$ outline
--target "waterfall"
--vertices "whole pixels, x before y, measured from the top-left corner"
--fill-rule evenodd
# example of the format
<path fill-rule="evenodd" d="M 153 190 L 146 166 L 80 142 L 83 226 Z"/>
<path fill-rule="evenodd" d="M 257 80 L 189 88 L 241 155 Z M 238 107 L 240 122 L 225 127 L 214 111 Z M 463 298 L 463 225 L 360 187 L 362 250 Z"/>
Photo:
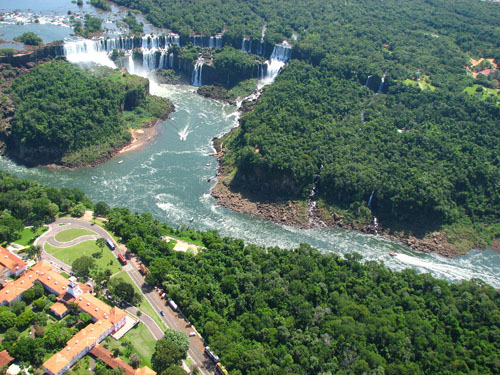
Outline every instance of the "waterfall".
<path fill-rule="evenodd" d="M 251 53 L 252 41 L 251 39 L 246 39 L 248 38 L 243 37 L 242 41 L 242 45 L 241 50 L 244 52 Z"/>
<path fill-rule="evenodd" d="M 374 194 L 374 190 L 372 190 L 371 194 L 368 201 L 368 208 L 372 209 L 371 208 L 372 201 Z"/>
<path fill-rule="evenodd" d="M 215 37 L 215 48 L 219 49 L 223 48 L 223 45 L 222 34 L 217 34 Z"/>
<path fill-rule="evenodd" d="M 192 73 L 192 85 L 195 86 L 202 86 L 202 73 L 203 61 L 198 60 L 195 65 L 194 69 Z"/>
<path fill-rule="evenodd" d="M 93 39 L 83 39 L 75 41 L 66 41 L 63 46 L 64 50 L 64 55 L 69 62 L 76 63 L 87 63 L 91 62 L 113 68 L 117 68 L 109 56 L 114 49 L 124 51 L 128 55 L 128 71 L 133 74 L 146 74 L 154 69 L 165 68 L 169 65 L 173 66 L 173 56 L 168 55 L 169 64 L 166 63 L 167 61 L 168 48 L 172 45 L 180 46 L 180 42 L 179 35 L 173 33 L 160 36 L 150 35 L 146 35 L 141 38 L 137 37 L 125 37 Z M 139 49 L 142 55 L 142 63 L 133 59 L 132 52 L 135 49 Z"/>
<path fill-rule="evenodd" d="M 272 83 L 281 70 L 285 65 L 291 58 L 292 53 L 292 49 L 290 45 L 285 41 L 281 44 L 275 45 L 272 53 L 270 59 L 266 63 L 267 67 L 265 76 L 261 83 L 264 85 Z"/>
<path fill-rule="evenodd" d="M 174 68 L 174 55 L 175 54 L 171 53 L 169 55 L 169 62 L 168 67 L 170 68 Z"/>
<path fill-rule="evenodd" d="M 369 84 L 370 80 L 372 77 L 372 75 L 369 75 L 367 78 L 366 82 L 365 87 L 369 88 Z"/>
<path fill-rule="evenodd" d="M 386 73 L 384 73 L 381 79 L 381 81 L 378 88 L 377 93 L 378 94 L 382 93 L 383 87 L 385 81 Z"/>

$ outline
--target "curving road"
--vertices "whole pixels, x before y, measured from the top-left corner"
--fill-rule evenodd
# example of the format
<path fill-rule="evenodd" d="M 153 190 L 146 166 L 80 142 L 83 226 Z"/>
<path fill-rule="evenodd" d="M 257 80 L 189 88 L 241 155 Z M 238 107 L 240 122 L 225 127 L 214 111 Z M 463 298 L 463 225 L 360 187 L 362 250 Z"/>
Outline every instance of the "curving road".
<path fill-rule="evenodd" d="M 144 297 L 151 305 L 160 318 L 168 327 L 185 333 L 196 332 L 195 336 L 189 337 L 190 345 L 187 353 L 194 363 L 200 370 L 203 375 L 214 374 L 214 364 L 204 353 L 204 341 L 198 333 L 183 316 L 167 307 L 157 291 L 149 287 L 145 282 L 144 278 L 138 270 L 138 259 L 132 258 L 123 268 L 141 291 Z M 113 238 L 106 230 L 99 226 L 89 222 L 78 219 L 70 218 L 58 218 L 48 226 L 49 230 L 36 239 L 34 244 L 39 245 L 42 249 L 41 257 L 55 265 L 66 272 L 71 273 L 71 267 L 53 256 L 46 252 L 44 247 L 46 243 L 60 248 L 73 246 L 82 242 L 99 238 Z M 56 241 L 55 236 L 60 232 L 73 228 L 87 229 L 97 234 L 95 235 L 85 235 L 71 241 L 65 242 Z M 153 319 L 153 318 L 142 312 L 139 318 L 148 328 L 157 340 L 163 337 L 163 331 Z M 124 254 L 127 250 L 125 246 L 117 246 L 113 253 L 116 258 L 119 253 Z M 137 308 L 130 306 L 125 309 L 133 315 L 137 316 Z M 164 316 L 160 315 L 161 310 L 164 312 Z"/>

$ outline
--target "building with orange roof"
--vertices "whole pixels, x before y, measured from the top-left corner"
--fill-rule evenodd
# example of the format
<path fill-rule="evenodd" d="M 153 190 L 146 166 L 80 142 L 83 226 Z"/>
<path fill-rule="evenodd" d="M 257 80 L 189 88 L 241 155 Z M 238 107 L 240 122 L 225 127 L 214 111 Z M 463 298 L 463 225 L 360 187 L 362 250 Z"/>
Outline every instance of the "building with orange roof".
<path fill-rule="evenodd" d="M 2 268 L 0 271 L 0 273 L 9 276 L 13 275 L 17 277 L 21 274 L 26 270 L 27 264 L 17 256 L 1 246 L 0 247 L 0 265 Z"/>
<path fill-rule="evenodd" d="M 56 302 L 50 307 L 50 311 L 57 317 L 60 319 L 64 317 L 68 312 L 69 311 L 66 306 L 62 303 L 60 302 Z"/>
<path fill-rule="evenodd" d="M 4 349 L 3 351 L 0 351 L 0 369 L 3 369 L 4 366 L 8 366 L 14 359 L 14 358 L 10 356 L 8 352 Z"/>
<path fill-rule="evenodd" d="M 108 305 L 88 292 L 89 290 L 74 277 L 67 279 L 61 275 L 47 261 L 40 261 L 20 277 L 0 290 L 0 303 L 9 305 L 22 297 L 25 292 L 33 286 L 35 281 L 41 282 L 45 289 L 57 296 L 58 302 L 51 306 L 51 311 L 60 318 L 68 312 L 67 304 L 75 302 L 82 311 L 90 314 L 94 323 L 81 330 L 67 342 L 66 347 L 51 357 L 43 364 L 48 374 L 55 375 L 61 375 L 107 336 L 115 333 L 125 325 L 127 316 L 125 312 L 117 307 Z"/>
<path fill-rule="evenodd" d="M 157 374 L 156 371 L 155 371 L 147 366 L 145 366 L 141 368 L 136 370 L 135 373 L 137 375 L 155 375 Z"/>

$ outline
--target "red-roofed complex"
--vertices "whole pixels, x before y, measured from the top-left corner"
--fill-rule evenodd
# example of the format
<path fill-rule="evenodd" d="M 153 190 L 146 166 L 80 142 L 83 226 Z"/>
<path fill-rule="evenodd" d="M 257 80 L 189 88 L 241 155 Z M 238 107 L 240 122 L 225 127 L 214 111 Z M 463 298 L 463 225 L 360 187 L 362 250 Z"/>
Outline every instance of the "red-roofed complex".
<path fill-rule="evenodd" d="M 0 290 L 0 303 L 9 305 L 14 301 L 19 300 L 26 291 L 32 287 L 35 281 L 39 281 L 51 293 L 56 295 L 58 300 L 50 309 L 56 316 L 61 317 L 67 313 L 67 304 L 76 303 L 82 311 L 90 314 L 94 322 L 80 331 L 66 343 L 66 347 L 51 357 L 43 365 L 49 375 L 61 375 L 107 336 L 113 334 L 125 325 L 127 314 L 119 308 L 108 305 L 91 294 L 82 290 L 89 291 L 85 286 L 79 283 L 75 277 L 67 279 L 61 275 L 47 262 L 41 261 L 28 270 L 20 277 Z"/>
<path fill-rule="evenodd" d="M 17 277 L 26 270 L 26 263 L 18 257 L 6 249 L 0 246 L 0 266 L 3 268 L 0 270 L 0 274 L 7 276 L 13 275 Z"/>

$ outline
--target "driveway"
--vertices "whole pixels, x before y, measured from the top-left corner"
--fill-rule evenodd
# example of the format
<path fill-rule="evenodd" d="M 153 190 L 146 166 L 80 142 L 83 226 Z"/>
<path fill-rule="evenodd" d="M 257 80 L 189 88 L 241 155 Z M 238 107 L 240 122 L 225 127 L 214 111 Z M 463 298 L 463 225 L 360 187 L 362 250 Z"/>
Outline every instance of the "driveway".
<path fill-rule="evenodd" d="M 34 244 L 42 247 L 41 258 L 56 265 L 67 273 L 71 273 L 71 267 L 58 259 L 47 253 L 44 248 L 46 243 L 58 247 L 69 247 L 88 240 L 94 240 L 98 238 L 112 238 L 112 236 L 103 228 L 90 222 L 72 218 L 58 218 L 48 226 L 49 230 L 36 239 Z M 182 315 L 171 310 L 160 297 L 158 292 L 153 289 L 146 284 L 144 278 L 138 270 L 138 264 L 136 259 L 132 259 L 123 268 L 141 291 L 146 299 L 151 305 L 160 318 L 168 327 L 188 334 L 194 330 L 188 321 Z M 196 331 L 196 336 L 189 337 L 190 345 L 188 351 L 188 355 L 198 367 L 203 375 L 214 374 L 215 370 L 213 362 L 204 354 L 204 341 Z M 97 235 L 85 235 L 68 242 L 60 242 L 55 239 L 55 235 L 60 232 L 71 228 L 79 228 L 93 231 Z M 148 328 L 157 340 L 163 337 L 163 331 L 153 319 L 143 312 L 139 318 Z M 116 247 L 113 253 L 116 258 L 120 252 L 124 255 L 127 250 L 125 246 L 121 245 Z M 130 306 L 125 310 L 137 317 L 137 308 Z M 160 316 L 160 311 L 164 311 L 165 316 Z"/>

